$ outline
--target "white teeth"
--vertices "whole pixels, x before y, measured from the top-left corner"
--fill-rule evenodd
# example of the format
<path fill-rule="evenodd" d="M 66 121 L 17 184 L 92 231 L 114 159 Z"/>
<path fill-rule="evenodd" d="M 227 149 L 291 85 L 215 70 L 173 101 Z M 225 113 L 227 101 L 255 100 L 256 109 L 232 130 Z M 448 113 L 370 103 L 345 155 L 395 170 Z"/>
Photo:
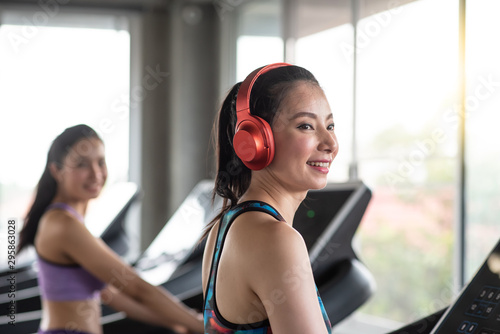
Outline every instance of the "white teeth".
<path fill-rule="evenodd" d="M 308 165 L 319 167 L 323 167 L 327 168 L 329 167 L 329 163 L 327 162 L 307 162 Z"/>

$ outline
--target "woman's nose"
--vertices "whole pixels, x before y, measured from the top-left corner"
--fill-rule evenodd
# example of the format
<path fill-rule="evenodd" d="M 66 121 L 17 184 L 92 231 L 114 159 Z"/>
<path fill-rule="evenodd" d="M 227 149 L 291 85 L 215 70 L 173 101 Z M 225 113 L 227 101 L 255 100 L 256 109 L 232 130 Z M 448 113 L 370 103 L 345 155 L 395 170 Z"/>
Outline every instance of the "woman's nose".
<path fill-rule="evenodd" d="M 97 180 L 102 180 L 104 176 L 104 172 L 101 167 L 98 163 L 93 163 L 91 166 L 91 177 Z"/>
<path fill-rule="evenodd" d="M 319 150 L 321 151 L 325 151 L 329 153 L 336 153 L 338 150 L 338 144 L 337 139 L 334 133 L 330 131 L 326 130 L 325 129 L 322 133 Z"/>

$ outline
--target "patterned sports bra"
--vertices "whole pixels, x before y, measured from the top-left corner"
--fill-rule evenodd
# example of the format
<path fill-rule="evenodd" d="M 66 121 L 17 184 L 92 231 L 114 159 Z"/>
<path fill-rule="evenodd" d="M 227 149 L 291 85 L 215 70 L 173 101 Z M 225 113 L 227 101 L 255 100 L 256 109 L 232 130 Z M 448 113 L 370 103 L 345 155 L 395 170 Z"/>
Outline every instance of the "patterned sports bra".
<path fill-rule="evenodd" d="M 234 220 L 241 214 L 248 211 L 261 211 L 269 214 L 279 221 L 284 221 L 283 217 L 272 207 L 264 202 L 256 201 L 248 201 L 239 204 L 230 210 L 222 217 L 216 241 L 208 283 L 206 289 L 204 305 L 204 318 L 205 334 L 272 334 L 272 330 L 268 319 L 260 322 L 245 324 L 237 324 L 227 321 L 219 312 L 215 297 L 215 285 L 220 257 L 227 233 Z M 327 314 L 319 294 L 318 299 L 328 333 L 331 333 L 331 325 Z"/>

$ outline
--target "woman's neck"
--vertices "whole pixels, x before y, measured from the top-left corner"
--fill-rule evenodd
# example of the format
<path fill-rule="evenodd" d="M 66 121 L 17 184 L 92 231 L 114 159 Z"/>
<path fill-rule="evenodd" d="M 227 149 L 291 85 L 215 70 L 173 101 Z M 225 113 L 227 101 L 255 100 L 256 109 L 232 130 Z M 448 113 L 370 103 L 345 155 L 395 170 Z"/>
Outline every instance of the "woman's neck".
<path fill-rule="evenodd" d="M 86 209 L 87 209 L 88 201 L 74 200 L 67 198 L 63 196 L 56 195 L 53 200 L 52 203 L 64 203 L 68 205 L 74 209 L 80 216 L 85 217 Z"/>
<path fill-rule="evenodd" d="M 293 193 L 288 191 L 282 187 L 274 185 L 271 183 L 260 182 L 257 180 L 252 180 L 249 187 L 239 200 L 240 203 L 245 201 L 254 200 L 265 202 L 272 206 L 281 214 L 288 224 L 292 225 L 294 216 L 298 208 L 307 195 L 307 191 Z"/>

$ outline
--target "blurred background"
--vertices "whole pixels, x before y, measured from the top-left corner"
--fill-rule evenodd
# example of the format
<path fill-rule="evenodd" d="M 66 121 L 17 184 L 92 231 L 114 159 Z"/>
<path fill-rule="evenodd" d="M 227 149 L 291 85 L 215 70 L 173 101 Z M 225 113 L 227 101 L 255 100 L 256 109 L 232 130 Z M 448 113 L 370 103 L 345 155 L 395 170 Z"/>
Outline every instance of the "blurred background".
<path fill-rule="evenodd" d="M 422 317 L 448 305 L 464 283 L 470 279 L 500 236 L 500 132 L 496 129 L 500 121 L 500 20 L 500 2 L 493 0 L 277 0 L 57 0 L 27 1 L 0 1 L 0 242 L 5 246 L 7 219 L 16 219 L 19 229 L 46 161 L 46 155 L 52 140 L 67 127 L 83 122 L 96 129 L 105 141 L 110 184 L 126 181 L 136 182 L 143 192 L 142 202 L 129 214 L 127 226 L 136 254 L 144 250 L 197 182 L 215 176 L 211 130 L 220 103 L 231 86 L 256 68 L 269 63 L 286 61 L 308 68 L 318 79 L 331 103 L 340 150 L 329 175 L 331 183 L 361 179 L 373 191 L 372 199 L 355 238 L 358 255 L 374 275 L 378 285 L 376 294 L 347 321 L 353 326 L 360 323 L 389 330 Z M 0 251 L 3 262 L 7 251 Z"/>

